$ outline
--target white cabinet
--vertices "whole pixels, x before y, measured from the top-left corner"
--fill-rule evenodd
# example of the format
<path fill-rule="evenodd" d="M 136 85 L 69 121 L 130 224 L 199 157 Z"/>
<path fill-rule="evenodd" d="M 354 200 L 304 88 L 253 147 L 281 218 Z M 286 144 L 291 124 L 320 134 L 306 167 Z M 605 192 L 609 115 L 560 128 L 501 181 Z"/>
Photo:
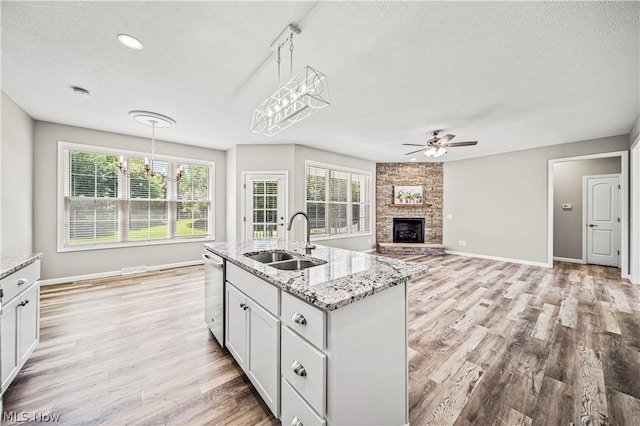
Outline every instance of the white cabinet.
<path fill-rule="evenodd" d="M 406 285 L 398 285 L 333 311 L 324 312 L 303 301 L 283 292 L 282 297 L 282 349 L 281 366 L 282 378 L 282 425 L 309 425 L 313 424 L 346 425 L 381 424 L 408 424 L 407 325 Z"/>
<path fill-rule="evenodd" d="M 15 297 L 12 301 L 2 307 L 2 312 L 0 317 L 1 327 L 0 335 L 1 353 L 1 363 L 0 368 L 2 379 L 2 392 L 4 392 L 18 371 L 18 358 L 17 343 L 18 339 L 17 320 L 17 305 L 21 302 L 19 297 Z"/>
<path fill-rule="evenodd" d="M 247 298 L 248 328 L 248 352 L 246 373 L 276 417 L 279 413 L 278 397 L 280 377 L 279 362 L 280 321 L 249 298 Z"/>
<path fill-rule="evenodd" d="M 226 346 L 276 417 L 285 425 L 347 425 L 380 424 L 399 425 L 408 423 L 407 303 L 406 285 L 401 284 L 332 311 L 325 311 L 294 296 L 231 263 L 226 261 Z"/>
<path fill-rule="evenodd" d="M 227 283 L 226 289 L 226 346 L 276 417 L 279 413 L 279 394 L 280 372 L 279 365 L 280 351 L 280 320 L 261 306 L 250 297 L 234 287 L 231 283 Z"/>
<path fill-rule="evenodd" d="M 0 365 L 1 387 L 2 394 L 7 389 L 39 342 L 39 302 L 40 286 L 39 281 L 40 261 L 38 260 L 26 267 L 4 278 L 0 282 L 2 298 L 2 308 L 0 316 Z"/>
<path fill-rule="evenodd" d="M 226 287 L 226 326 L 226 346 L 241 367 L 245 370 L 246 358 L 247 336 L 247 315 L 245 310 L 246 304 L 246 296 L 234 287 L 228 284 Z"/>

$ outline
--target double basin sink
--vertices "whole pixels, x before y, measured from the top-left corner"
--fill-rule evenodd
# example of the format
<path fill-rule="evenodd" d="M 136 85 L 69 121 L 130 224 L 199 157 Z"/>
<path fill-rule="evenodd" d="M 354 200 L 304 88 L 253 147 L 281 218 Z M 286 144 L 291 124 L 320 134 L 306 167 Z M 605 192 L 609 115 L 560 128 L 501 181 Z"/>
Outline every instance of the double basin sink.
<path fill-rule="evenodd" d="M 324 260 L 304 258 L 294 253 L 276 250 L 266 250 L 258 253 L 250 254 L 245 254 L 245 256 L 253 260 L 267 265 L 277 269 L 284 270 L 298 271 L 312 267 L 322 265 L 328 263 Z"/>

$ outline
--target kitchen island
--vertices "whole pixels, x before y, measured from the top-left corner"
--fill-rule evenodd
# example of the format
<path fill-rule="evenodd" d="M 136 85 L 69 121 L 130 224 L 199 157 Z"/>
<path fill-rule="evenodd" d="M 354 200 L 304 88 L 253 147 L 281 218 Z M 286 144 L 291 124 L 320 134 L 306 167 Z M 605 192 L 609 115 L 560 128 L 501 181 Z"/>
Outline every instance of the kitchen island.
<path fill-rule="evenodd" d="M 268 240 L 255 240 L 236 243 L 205 244 L 206 250 L 225 259 L 225 345 L 249 378 L 272 412 L 286 425 L 337 424 L 408 424 L 407 346 L 407 281 L 427 272 L 421 265 L 373 255 L 318 245 L 310 255 L 305 254 L 305 243 Z M 298 264 L 317 265 L 299 270 L 278 269 Z"/>

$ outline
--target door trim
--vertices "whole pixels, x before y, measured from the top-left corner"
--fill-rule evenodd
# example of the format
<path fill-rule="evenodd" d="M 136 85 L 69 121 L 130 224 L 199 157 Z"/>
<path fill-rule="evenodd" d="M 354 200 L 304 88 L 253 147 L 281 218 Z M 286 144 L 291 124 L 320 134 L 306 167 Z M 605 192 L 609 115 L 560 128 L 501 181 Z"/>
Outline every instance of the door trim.
<path fill-rule="evenodd" d="M 553 268 L 553 224 L 554 190 L 553 192 L 554 180 L 553 165 L 559 163 L 580 160 L 615 157 L 619 157 L 621 162 L 621 224 L 620 231 L 621 235 L 620 244 L 621 251 L 620 266 L 622 278 L 629 278 L 629 192 L 628 188 L 629 176 L 629 151 L 616 151 L 610 152 L 578 156 L 553 159 L 548 159 L 548 198 L 547 205 L 548 209 L 547 222 L 547 267 Z"/>
<path fill-rule="evenodd" d="M 631 237 L 630 264 L 630 281 L 635 284 L 640 284 L 640 134 L 631 147 L 631 192 L 631 229 L 633 233 Z"/>
<path fill-rule="evenodd" d="M 289 216 L 288 212 L 289 210 L 289 172 L 285 170 L 283 171 L 241 171 L 241 183 L 242 187 L 241 196 L 241 208 L 240 210 L 243 217 L 247 215 L 246 208 L 246 184 L 248 176 L 257 175 L 263 175 L 284 176 L 284 211 L 285 223 Z M 241 226 L 241 240 L 246 240 L 246 224 L 242 219 L 240 220 Z"/>
<path fill-rule="evenodd" d="M 582 183 L 583 188 L 582 199 L 582 260 L 581 258 L 583 264 L 587 264 L 587 243 L 588 245 L 587 237 L 588 207 L 588 197 L 587 178 L 617 178 L 621 193 L 622 189 L 621 180 L 621 174 L 617 173 L 614 174 L 591 175 L 583 176 Z M 620 253 L 619 258 L 618 267 L 622 267 L 621 235 L 619 235 L 619 245 Z M 619 216 L 622 224 L 621 207 L 621 197 L 618 198 L 618 212 Z M 621 225 L 618 228 L 619 234 L 621 234 Z"/>

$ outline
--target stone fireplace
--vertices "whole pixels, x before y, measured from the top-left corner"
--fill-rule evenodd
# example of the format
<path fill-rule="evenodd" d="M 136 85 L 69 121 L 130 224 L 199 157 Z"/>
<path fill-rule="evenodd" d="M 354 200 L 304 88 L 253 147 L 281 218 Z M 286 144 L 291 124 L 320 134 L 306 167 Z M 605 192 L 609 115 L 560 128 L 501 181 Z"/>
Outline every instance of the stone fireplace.
<path fill-rule="evenodd" d="M 387 253 L 440 255 L 444 254 L 444 247 L 442 243 L 443 170 L 442 163 L 428 162 L 406 162 L 402 163 L 376 163 L 376 239 L 378 252 Z M 421 202 L 411 203 L 397 203 L 394 197 L 394 190 L 395 186 L 421 186 L 423 195 Z M 398 220 L 405 223 L 398 228 Z"/>
<path fill-rule="evenodd" d="M 393 243 L 424 243 L 424 218 L 393 218 Z"/>

